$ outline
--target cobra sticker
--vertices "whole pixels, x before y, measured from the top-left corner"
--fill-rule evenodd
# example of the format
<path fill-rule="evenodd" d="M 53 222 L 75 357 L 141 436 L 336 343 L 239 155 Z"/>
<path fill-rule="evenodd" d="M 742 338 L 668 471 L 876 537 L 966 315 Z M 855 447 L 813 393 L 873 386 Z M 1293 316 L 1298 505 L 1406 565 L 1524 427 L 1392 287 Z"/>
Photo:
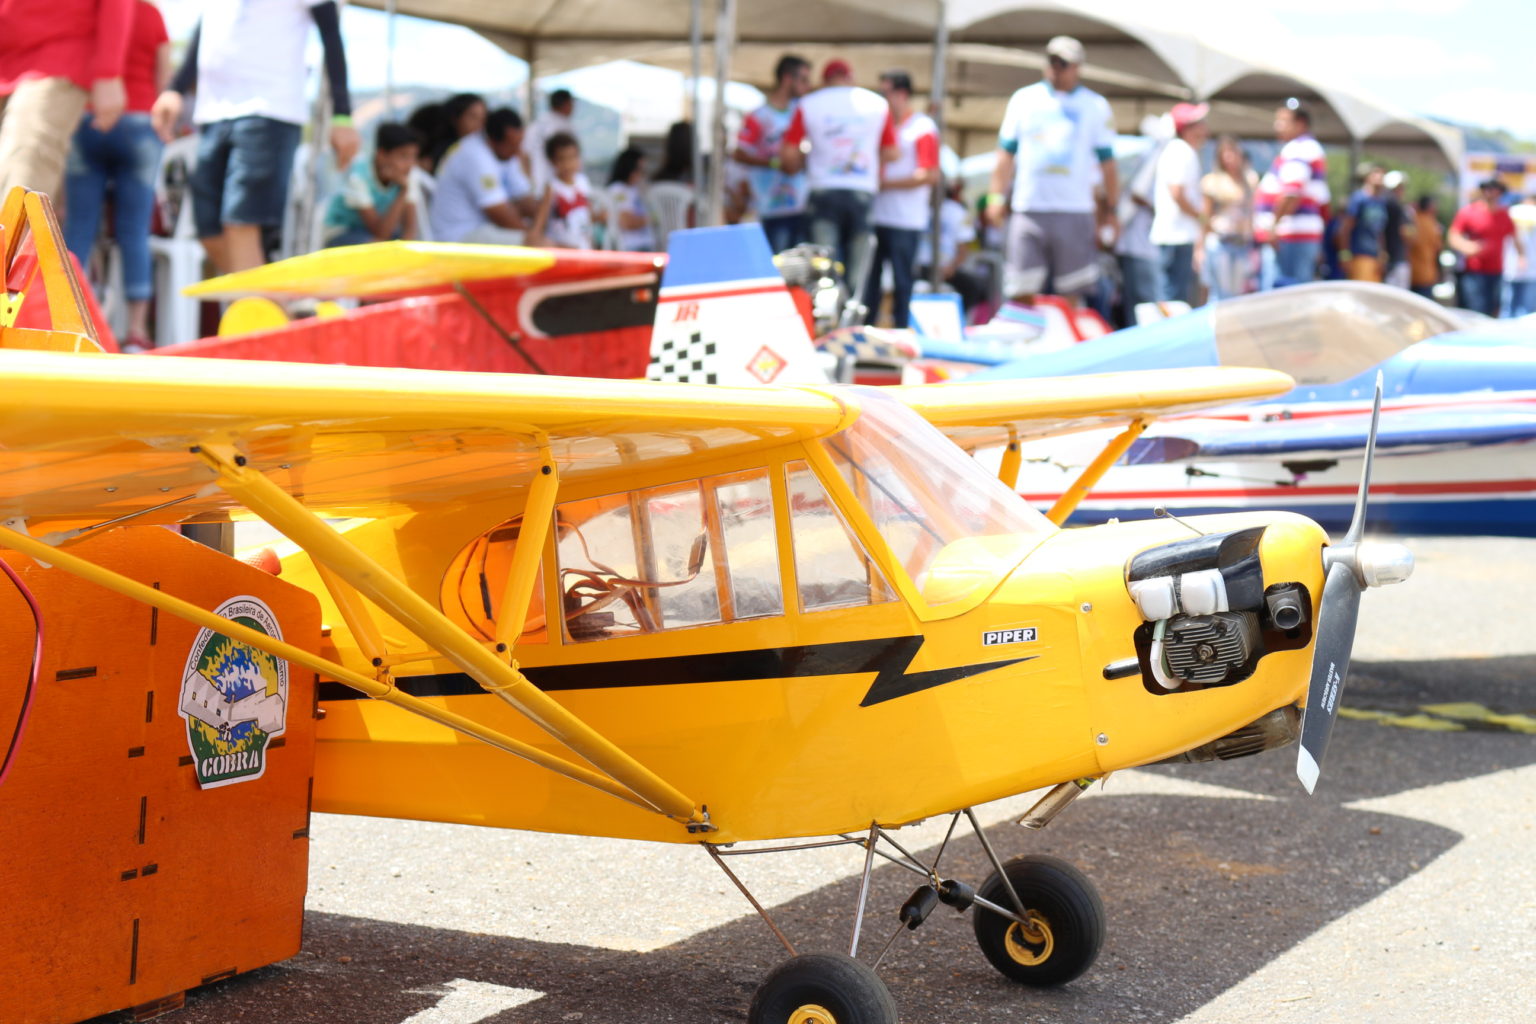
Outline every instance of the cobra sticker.
<path fill-rule="evenodd" d="M 178 710 L 187 723 L 188 740 L 199 787 L 214 788 L 258 778 L 263 774 L 268 742 L 285 731 L 288 694 L 288 662 L 204 627 L 196 636 L 184 667 Z M 270 608 L 258 598 L 242 595 L 223 602 L 214 613 L 281 641 L 281 630 Z"/>

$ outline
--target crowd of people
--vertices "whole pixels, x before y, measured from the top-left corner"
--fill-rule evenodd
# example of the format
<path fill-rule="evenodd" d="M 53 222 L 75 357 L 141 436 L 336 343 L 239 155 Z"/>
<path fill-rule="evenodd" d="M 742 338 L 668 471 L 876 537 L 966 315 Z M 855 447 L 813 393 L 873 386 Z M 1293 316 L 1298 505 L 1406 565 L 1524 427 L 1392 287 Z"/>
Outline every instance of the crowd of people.
<path fill-rule="evenodd" d="M 1345 198 L 1331 195 L 1326 152 L 1312 133 L 1312 112 L 1293 98 L 1275 110 L 1274 131 L 1279 150 L 1263 174 L 1256 172 L 1240 139 L 1225 134 L 1209 145 L 1208 104 L 1181 103 L 1144 128 L 1153 145 L 1123 190 L 1119 187 L 1108 104 L 1078 81 L 1085 48 L 1075 39 L 1060 37 L 1049 42 L 1044 80 L 1016 91 L 1005 116 L 985 211 L 990 223 L 1005 229 L 1005 295 L 1026 303 L 1043 291 L 1089 303 L 1115 323 L 1129 323 L 1142 303 L 1198 303 L 1328 278 L 1385 283 L 1432 297 L 1443 276 L 1442 251 L 1453 253 L 1456 302 L 1467 308 L 1498 317 L 1506 290 L 1513 316 L 1536 309 L 1536 273 L 1527 257 L 1536 241 L 1536 206 L 1509 208 L 1504 184 L 1490 179 L 1444 228 L 1433 191 L 1408 200 L 1404 172 L 1366 163 L 1353 170 L 1358 187 Z"/>
<path fill-rule="evenodd" d="M 1456 254 L 1459 302 L 1497 316 L 1508 288 L 1510 313 L 1536 307 L 1536 274 L 1527 258 L 1536 239 L 1536 205 L 1510 210 L 1502 184 L 1492 180 L 1443 228 L 1433 193 L 1407 199 L 1402 171 L 1362 164 L 1347 198 L 1330 194 L 1326 157 L 1305 104 L 1290 99 L 1274 115 L 1278 152 L 1261 175 L 1236 137 L 1210 138 L 1207 105 L 1180 102 L 1151 128 L 1152 148 L 1122 186 L 1111 106 L 1080 80 L 1087 54 L 1081 41 L 1061 35 L 1047 43 L 1042 79 L 1016 90 L 1003 115 L 989 188 L 971 216 L 957 176 L 943 180 L 939 128 L 916 102 L 910 74 L 891 69 L 865 89 L 840 58 L 817 68 L 793 53 L 779 59 L 763 104 L 746 115 L 725 161 L 725 221 L 757 220 L 775 252 L 808 242 L 831 249 L 871 316 L 905 328 L 916 281 L 934 267 L 970 310 L 1004 299 L 1027 303 L 1046 293 L 1093 305 L 1114 322 L 1130 322 L 1142 303 L 1217 300 L 1329 276 L 1387 283 L 1428 294 L 1441 279 L 1441 249 Z M 197 161 L 189 182 L 196 232 L 219 273 L 264 263 L 285 213 L 294 158 L 309 113 L 304 52 L 311 31 L 319 32 L 332 114 L 326 138 L 341 174 L 323 212 L 323 243 L 330 247 L 393 239 L 664 250 L 668 233 L 697 219 L 693 126 L 674 123 L 656 160 L 638 146 L 620 151 L 602 189 L 587 179 L 572 93 L 557 89 L 535 120 L 466 92 L 373 127 L 367 148 L 354 125 L 336 0 L 262 0 L 206 4 L 180 67 L 173 68 L 164 20 L 149 0 L 0 0 L 0 190 L 17 183 L 51 193 L 63 207 L 68 248 L 87 263 L 109 203 L 122 263 L 130 348 L 149 345 L 147 310 L 152 291 L 149 243 L 162 145 L 190 123 L 197 134 Z M 937 255 L 930 243 L 935 191 L 941 192 Z M 997 250 L 990 259 L 969 259 L 973 244 Z"/>

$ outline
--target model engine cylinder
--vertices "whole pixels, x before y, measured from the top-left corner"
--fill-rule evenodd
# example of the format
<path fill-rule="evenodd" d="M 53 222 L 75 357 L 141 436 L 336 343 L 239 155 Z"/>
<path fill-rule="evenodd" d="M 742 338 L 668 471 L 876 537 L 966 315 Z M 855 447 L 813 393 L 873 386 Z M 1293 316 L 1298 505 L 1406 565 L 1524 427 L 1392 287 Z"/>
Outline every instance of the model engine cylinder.
<path fill-rule="evenodd" d="M 1163 642 L 1163 653 L 1168 672 L 1177 679 L 1201 685 L 1218 685 L 1235 680 L 1240 674 L 1244 675 L 1260 641 L 1260 629 L 1257 615 L 1250 612 L 1219 612 L 1208 615 L 1179 616 L 1169 620 Z"/>

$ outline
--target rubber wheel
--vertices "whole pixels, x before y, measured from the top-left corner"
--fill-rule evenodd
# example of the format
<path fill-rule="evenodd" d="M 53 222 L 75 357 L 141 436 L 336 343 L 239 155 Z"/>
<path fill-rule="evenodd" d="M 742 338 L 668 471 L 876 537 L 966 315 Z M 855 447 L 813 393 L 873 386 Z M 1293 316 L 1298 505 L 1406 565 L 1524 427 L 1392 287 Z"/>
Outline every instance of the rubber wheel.
<path fill-rule="evenodd" d="M 898 1024 L 896 1005 L 887 988 L 872 968 L 861 962 L 840 954 L 808 954 L 794 957 L 780 964 L 756 991 L 748 1016 L 749 1024 Z"/>
<path fill-rule="evenodd" d="M 1003 865 L 1008 877 L 1036 927 L 1031 931 L 1011 920 L 977 905 L 973 923 L 978 945 L 991 964 L 1006 977 L 1023 984 L 1039 987 L 1062 985 L 1078 977 L 1092 965 L 1102 945 L 1105 929 L 1103 903 L 1089 879 L 1071 864 L 1054 857 L 1034 855 L 1015 858 Z M 1001 907 L 1013 905 L 1000 874 L 994 872 L 978 891 L 978 895 Z"/>

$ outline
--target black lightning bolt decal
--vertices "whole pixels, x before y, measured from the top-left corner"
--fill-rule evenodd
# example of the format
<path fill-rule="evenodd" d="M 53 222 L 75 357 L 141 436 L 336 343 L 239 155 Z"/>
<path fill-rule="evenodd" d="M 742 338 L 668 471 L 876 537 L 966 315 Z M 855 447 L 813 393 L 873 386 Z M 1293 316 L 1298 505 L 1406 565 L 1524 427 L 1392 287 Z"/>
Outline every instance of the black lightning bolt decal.
<path fill-rule="evenodd" d="M 558 666 L 526 667 L 521 671 L 540 689 L 549 691 L 722 682 L 743 682 L 782 678 L 877 673 L 859 706 L 869 706 L 978 674 L 1031 660 L 1033 656 L 910 673 L 906 671 L 924 643 L 924 636 L 912 635 L 813 645 Z M 396 678 L 396 687 L 418 697 L 480 694 L 485 691 L 469 676 L 461 673 Z M 321 701 L 359 699 L 362 695 L 340 683 L 322 683 Z"/>
<path fill-rule="evenodd" d="M 978 674 L 1029 660 L 1034 656 L 977 664 L 964 665 L 913 673 L 906 671 L 923 644 L 923 636 L 902 638 L 902 643 L 891 647 L 876 677 L 859 706 L 865 707 Z"/>

